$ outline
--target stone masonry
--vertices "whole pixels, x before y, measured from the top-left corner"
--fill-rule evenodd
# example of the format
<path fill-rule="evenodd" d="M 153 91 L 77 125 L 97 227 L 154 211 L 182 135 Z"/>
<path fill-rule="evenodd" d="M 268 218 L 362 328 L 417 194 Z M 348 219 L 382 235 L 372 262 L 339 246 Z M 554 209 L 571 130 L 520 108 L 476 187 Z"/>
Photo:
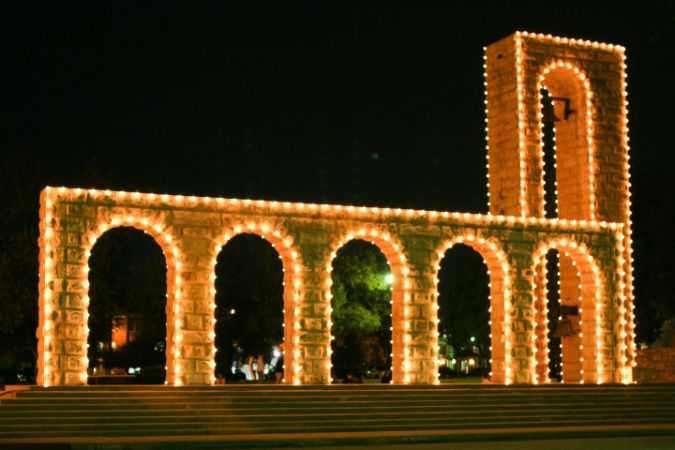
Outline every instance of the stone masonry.
<path fill-rule="evenodd" d="M 97 239 L 111 228 L 126 226 L 143 230 L 155 239 L 165 255 L 167 267 L 167 383 L 171 385 L 205 385 L 214 383 L 215 263 L 221 248 L 237 234 L 254 233 L 268 240 L 279 253 L 284 269 L 285 382 L 295 384 L 331 383 L 331 264 L 339 247 L 356 238 L 372 242 L 385 254 L 393 274 L 392 299 L 393 383 L 429 384 L 438 382 L 437 278 L 441 260 L 448 248 L 459 243 L 472 247 L 486 261 L 490 276 L 492 379 L 494 383 L 547 383 L 544 257 L 553 248 L 561 253 L 561 295 L 565 304 L 580 306 L 579 335 L 567 339 L 563 353 L 567 382 L 603 383 L 632 381 L 633 341 L 630 220 L 625 120 L 623 48 L 602 44 L 518 33 L 486 48 L 490 215 L 418 210 L 217 198 L 72 188 L 45 187 L 40 198 L 40 282 L 38 343 L 38 383 L 45 386 L 87 384 L 88 259 Z M 538 80 L 546 81 L 556 96 L 570 96 L 577 111 L 575 119 L 559 130 L 559 219 L 544 219 L 538 103 Z"/>

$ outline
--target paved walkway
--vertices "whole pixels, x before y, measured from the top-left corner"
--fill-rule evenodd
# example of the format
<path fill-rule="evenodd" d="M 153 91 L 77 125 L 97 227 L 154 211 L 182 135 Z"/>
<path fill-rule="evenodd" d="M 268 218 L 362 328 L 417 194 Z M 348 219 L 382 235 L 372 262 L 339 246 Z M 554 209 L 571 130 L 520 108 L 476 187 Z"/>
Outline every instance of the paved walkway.
<path fill-rule="evenodd" d="M 375 450 L 379 449 L 404 450 L 438 450 L 442 449 L 463 450 L 539 450 L 543 449 L 551 450 L 662 450 L 675 449 L 675 436 L 655 436 L 653 437 L 601 438 L 581 439 L 561 439 L 502 441 L 488 441 L 473 443 L 404 444 L 400 445 L 341 447 L 321 447 L 321 450 Z"/>

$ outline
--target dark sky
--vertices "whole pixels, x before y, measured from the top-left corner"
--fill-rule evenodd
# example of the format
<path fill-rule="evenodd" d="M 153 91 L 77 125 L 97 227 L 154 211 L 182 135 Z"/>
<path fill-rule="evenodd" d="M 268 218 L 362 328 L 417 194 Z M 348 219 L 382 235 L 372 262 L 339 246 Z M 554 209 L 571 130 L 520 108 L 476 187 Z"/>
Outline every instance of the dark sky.
<path fill-rule="evenodd" d="M 668 2 L 637 2 L 632 6 L 597 6 L 592 8 L 559 1 L 555 9 L 538 6 L 504 7 L 416 7 L 394 2 L 378 7 L 318 6 L 283 8 L 260 7 L 209 9 L 125 8 L 39 9 L 4 15 L 4 48 L 7 122 L 3 148 L 44 156 L 65 179 L 55 176 L 52 183 L 82 184 L 64 174 L 80 170 L 109 172 L 102 187 L 161 192 L 372 204 L 477 211 L 486 209 L 482 47 L 520 29 L 622 44 L 627 47 L 634 171 L 660 165 L 672 142 L 673 12 Z"/>
<path fill-rule="evenodd" d="M 636 255 L 650 262 L 637 270 L 655 274 L 671 264 L 672 238 L 663 231 L 673 228 L 672 180 L 675 175 L 673 152 L 674 13 L 672 0 L 625 2 L 498 2 L 496 7 L 485 2 L 446 2 L 446 7 L 411 6 L 417 2 L 392 2 L 359 8 L 334 2 L 287 3 L 282 7 L 245 1 L 247 6 L 206 9 L 124 6 L 7 10 L 2 13 L 2 64 L 4 120 L 0 124 L 0 154 L 11 175 L 33 196 L 46 184 L 205 195 L 362 204 L 486 212 L 482 47 L 520 29 L 620 44 L 627 48 L 636 243 Z M 8 192 L 11 182 L 3 179 L 1 187 Z"/>

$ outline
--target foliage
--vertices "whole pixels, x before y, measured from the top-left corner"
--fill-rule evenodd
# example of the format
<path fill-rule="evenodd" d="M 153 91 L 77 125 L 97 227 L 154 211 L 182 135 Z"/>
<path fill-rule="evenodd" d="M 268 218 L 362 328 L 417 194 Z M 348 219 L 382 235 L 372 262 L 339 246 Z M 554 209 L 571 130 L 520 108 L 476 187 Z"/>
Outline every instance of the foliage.
<path fill-rule="evenodd" d="M 659 337 L 654 343 L 654 347 L 675 347 L 675 317 L 664 322 L 660 330 Z"/>
<path fill-rule="evenodd" d="M 369 366 L 389 366 L 391 362 L 391 330 L 391 294 L 390 287 L 385 281 L 385 275 L 390 272 L 386 258 L 374 245 L 361 241 L 351 241 L 338 252 L 333 264 L 332 276 L 333 280 L 332 292 L 333 324 L 332 332 L 334 337 L 333 354 L 334 377 L 341 378 L 348 373 L 359 373 Z"/>

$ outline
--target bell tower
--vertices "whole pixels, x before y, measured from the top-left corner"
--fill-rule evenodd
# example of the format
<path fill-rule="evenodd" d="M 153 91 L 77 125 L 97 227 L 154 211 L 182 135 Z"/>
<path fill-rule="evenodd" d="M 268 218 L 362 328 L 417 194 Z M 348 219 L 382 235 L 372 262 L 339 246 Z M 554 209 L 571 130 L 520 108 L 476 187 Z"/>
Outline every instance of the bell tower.
<path fill-rule="evenodd" d="M 489 210 L 491 214 L 538 218 L 547 217 L 570 222 L 614 222 L 623 224 L 623 298 L 627 300 L 621 310 L 620 325 L 625 332 L 623 338 L 627 347 L 628 367 L 634 362 L 634 333 L 632 296 L 632 254 L 627 112 L 625 50 L 622 46 L 525 32 L 517 32 L 485 48 L 485 69 Z M 576 273 L 570 263 L 560 255 L 560 299 L 576 297 Z M 554 145 L 552 169 L 545 168 L 545 151 L 544 124 L 545 120 L 553 120 Z M 554 183 L 546 183 L 546 170 L 554 170 Z M 555 210 L 546 205 L 546 198 L 555 200 Z M 555 193 L 546 192 L 546 186 L 555 186 Z M 544 94 L 548 103 L 541 104 Z"/>

